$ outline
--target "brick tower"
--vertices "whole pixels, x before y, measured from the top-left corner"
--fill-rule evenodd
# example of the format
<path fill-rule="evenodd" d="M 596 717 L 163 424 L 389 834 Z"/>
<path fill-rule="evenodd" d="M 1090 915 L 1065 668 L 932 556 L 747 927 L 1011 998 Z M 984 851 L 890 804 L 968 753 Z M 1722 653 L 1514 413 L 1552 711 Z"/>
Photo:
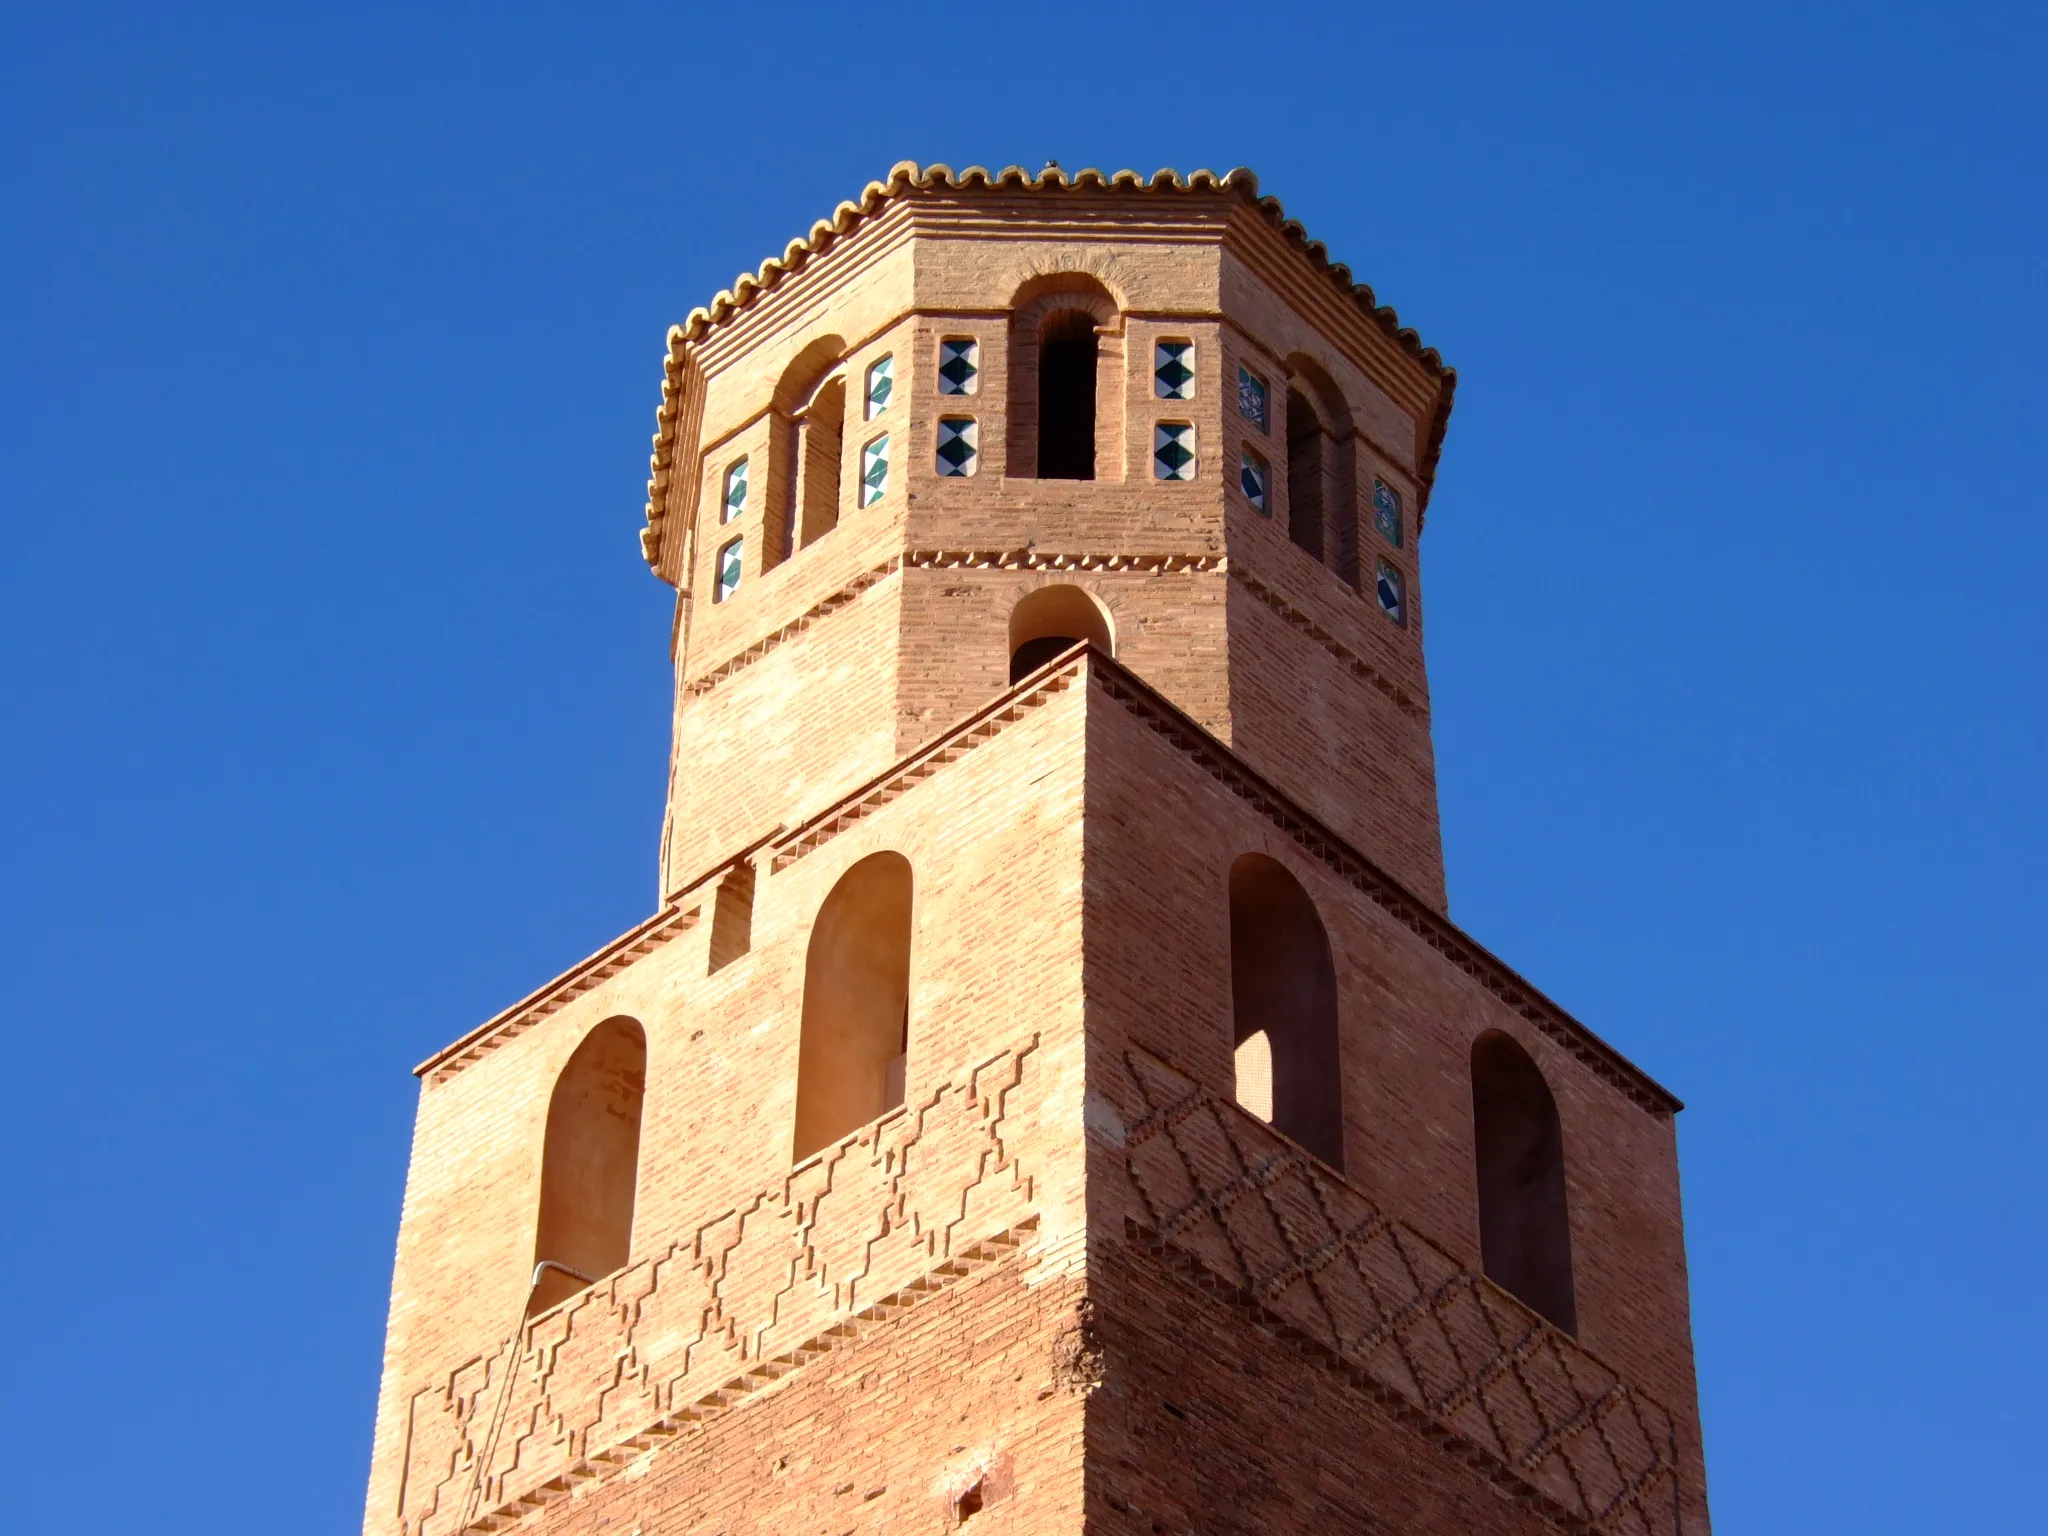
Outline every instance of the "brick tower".
<path fill-rule="evenodd" d="M 1454 376 L 1241 172 L 1187 177 L 903 166 L 670 334 L 642 551 L 677 594 L 674 744 L 654 916 L 427 1061 L 398 1248 L 365 1530 L 371 1536 L 510 1530 L 613 1536 L 890 1533 L 1706 1533 L 1672 1098 L 1446 918 L 1417 551 Z"/>

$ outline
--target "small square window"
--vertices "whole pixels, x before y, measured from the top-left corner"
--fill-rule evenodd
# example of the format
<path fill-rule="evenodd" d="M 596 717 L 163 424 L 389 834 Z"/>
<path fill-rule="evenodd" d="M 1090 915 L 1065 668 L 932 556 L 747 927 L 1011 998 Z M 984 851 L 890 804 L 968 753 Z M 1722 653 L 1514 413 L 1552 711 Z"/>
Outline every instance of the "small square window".
<path fill-rule="evenodd" d="M 944 338 L 939 345 L 938 392 L 944 395 L 971 395 L 977 390 L 979 372 L 977 343 L 971 338 Z"/>
<path fill-rule="evenodd" d="M 1387 617 L 1399 625 L 1405 625 L 1405 583 L 1400 571 L 1384 559 L 1377 561 L 1377 575 L 1375 589 L 1378 601 Z"/>
<path fill-rule="evenodd" d="M 865 507 L 879 501 L 886 493 L 889 469 L 889 435 L 885 433 L 869 442 L 862 448 L 859 505 Z"/>
<path fill-rule="evenodd" d="M 1268 431 L 1268 387 L 1265 379 L 1241 365 L 1238 370 L 1238 408 L 1241 416 L 1262 432 Z"/>
<path fill-rule="evenodd" d="M 1196 377 L 1194 369 L 1194 345 L 1186 340 L 1159 341 L 1155 346 L 1155 391 L 1158 399 L 1185 400 L 1194 398 Z"/>
<path fill-rule="evenodd" d="M 1268 493 L 1270 482 L 1270 466 L 1264 458 L 1247 447 L 1241 450 L 1240 486 L 1248 502 L 1262 514 L 1270 516 Z"/>
<path fill-rule="evenodd" d="M 1196 466 L 1195 429 L 1192 424 L 1159 423 L 1155 429 L 1154 465 L 1156 479 L 1190 481 L 1194 479 Z"/>
<path fill-rule="evenodd" d="M 941 477 L 963 477 L 973 474 L 978 457 L 977 425 L 973 418 L 941 418 L 938 423 L 936 450 L 936 470 Z"/>
<path fill-rule="evenodd" d="M 738 519 L 744 514 L 748 487 L 748 460 L 743 457 L 730 466 L 725 473 L 721 515 L 721 523 L 729 523 Z"/>
<path fill-rule="evenodd" d="M 732 596 L 740 583 L 743 567 L 743 553 L 744 537 L 731 540 L 720 548 L 717 557 L 717 571 L 714 595 L 714 602 L 721 602 Z"/>
<path fill-rule="evenodd" d="M 1392 546 L 1399 548 L 1403 541 L 1403 515 L 1400 494 L 1380 480 L 1374 479 L 1373 504 L 1375 523 L 1380 533 Z"/>
<path fill-rule="evenodd" d="M 873 419 L 887 408 L 893 389 L 893 356 L 884 356 L 868 367 L 865 377 L 865 419 Z"/>

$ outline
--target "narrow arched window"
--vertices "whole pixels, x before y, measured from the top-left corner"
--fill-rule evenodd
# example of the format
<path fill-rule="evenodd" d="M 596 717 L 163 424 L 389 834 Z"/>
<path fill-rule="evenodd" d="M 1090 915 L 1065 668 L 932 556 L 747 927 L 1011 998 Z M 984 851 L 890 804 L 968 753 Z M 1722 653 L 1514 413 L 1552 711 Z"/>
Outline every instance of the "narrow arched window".
<path fill-rule="evenodd" d="M 1491 1030 L 1474 1042 L 1471 1063 L 1482 1263 L 1486 1276 L 1568 1333 L 1576 1331 L 1571 1245 L 1560 1120 L 1553 1096 L 1539 1069 L 1520 1045 L 1503 1033 Z"/>
<path fill-rule="evenodd" d="M 1106 609 L 1092 594 L 1072 585 L 1055 585 L 1038 589 L 1021 600 L 1012 611 L 1009 627 L 1010 664 L 1009 681 L 1014 684 L 1084 639 L 1107 654 L 1114 654 L 1113 627 Z"/>
<path fill-rule="evenodd" d="M 846 384 L 844 376 L 835 374 L 820 385 L 797 419 L 798 443 L 798 544 L 805 547 L 835 527 L 839 517 L 841 468 L 846 408 Z"/>
<path fill-rule="evenodd" d="M 1265 855 L 1247 854 L 1234 861 L 1229 874 L 1230 945 L 1237 1101 L 1332 1167 L 1343 1167 L 1343 1116 L 1334 967 L 1327 935 L 1311 898 L 1287 868 Z"/>
<path fill-rule="evenodd" d="M 798 1161 L 869 1123 L 904 1101 L 911 935 L 912 870 L 903 855 L 883 851 L 857 862 L 841 877 L 821 907 L 813 927 L 806 960 L 793 1153 Z"/>
<path fill-rule="evenodd" d="M 545 1131 L 534 1263 L 536 1271 L 528 1305 L 529 1316 L 552 1306 L 626 1264 L 630 1251 L 646 1068 L 646 1038 L 639 1023 L 621 1016 L 601 1023 L 586 1036 L 560 1074 L 550 1099 Z"/>
<path fill-rule="evenodd" d="M 1096 378 L 1098 349 L 1095 318 L 1086 310 L 1063 310 L 1047 315 L 1040 333 L 1038 391 L 1038 436 L 1037 473 L 1041 479 L 1093 480 L 1096 476 Z"/>
<path fill-rule="evenodd" d="M 1290 388 L 1287 399 L 1289 534 L 1294 544 L 1319 560 L 1323 553 L 1325 431 L 1322 423 L 1308 397 Z"/>

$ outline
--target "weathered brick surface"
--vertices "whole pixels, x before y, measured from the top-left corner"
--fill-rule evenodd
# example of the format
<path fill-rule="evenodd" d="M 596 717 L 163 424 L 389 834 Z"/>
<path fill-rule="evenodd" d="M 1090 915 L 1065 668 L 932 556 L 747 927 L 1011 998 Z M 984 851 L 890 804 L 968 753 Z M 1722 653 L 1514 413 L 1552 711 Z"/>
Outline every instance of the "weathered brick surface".
<path fill-rule="evenodd" d="M 1448 384 L 1263 210 L 1231 192 L 951 190 L 940 181 L 846 210 L 806 258 L 672 354 L 648 554 L 678 584 L 676 732 L 658 911 L 647 923 L 426 1063 L 394 1278 L 365 1536 L 433 1536 L 510 1526 L 579 1533 L 1457 1531 L 1707 1532 L 1674 1139 L 1676 1101 L 1449 923 L 1444 908 L 1416 543 Z M 1326 1168 L 1234 1102 L 1228 870 L 1245 852 L 1270 856 L 1298 878 L 1326 929 L 1336 974 L 1344 1169 Z M 814 922 L 841 875 L 882 850 L 912 866 L 912 927 L 904 1104 L 792 1165 L 806 959 Z M 526 1319 L 549 1094 L 589 1031 L 623 1015 L 645 1029 L 647 1064 L 629 1259 L 560 1305 Z M 1521 1042 L 1558 1101 L 1579 1325 L 1569 1337 L 1480 1276 L 1470 1050 L 1488 1029 Z M 1030 479 L 1029 313 L 1074 273 L 1102 287 L 1097 481 Z M 795 474 L 793 413 L 828 366 L 848 381 L 838 525 L 772 566 L 756 561 Z M 1010 611 L 1047 584 L 1080 586 L 1108 611 L 1115 659 L 1081 651 L 1009 688 Z M 1331 418 L 1320 560 L 1289 540 L 1284 387 L 1295 376 Z M 1152 431 L 1162 419 L 1195 424 L 1196 478 L 1152 478 Z M 935 473 L 939 416 L 973 415 L 982 459 L 969 478 Z M 1150 360 L 1161 337 L 1195 344 L 1195 398 L 1158 400 Z M 975 394 L 937 394 L 938 341 L 963 335 L 982 349 Z M 1251 442 L 1274 468 L 1269 517 L 1237 489 L 1236 455 Z M 1262 434 L 1235 409 L 1240 363 L 1270 381 L 1272 422 Z M 889 490 L 858 507 L 861 446 L 889 432 Z M 1368 590 L 1380 558 L 1407 581 L 1406 624 L 1389 623 Z M 736 535 L 751 553 L 738 591 L 712 602 L 718 549 Z M 1406 519 L 1398 545 L 1370 525 L 1374 481 L 1399 491 Z M 865 369 L 891 357 L 893 397 L 870 421 L 860 406 Z M 747 510 L 721 522 L 723 476 L 742 454 L 751 468 Z"/>

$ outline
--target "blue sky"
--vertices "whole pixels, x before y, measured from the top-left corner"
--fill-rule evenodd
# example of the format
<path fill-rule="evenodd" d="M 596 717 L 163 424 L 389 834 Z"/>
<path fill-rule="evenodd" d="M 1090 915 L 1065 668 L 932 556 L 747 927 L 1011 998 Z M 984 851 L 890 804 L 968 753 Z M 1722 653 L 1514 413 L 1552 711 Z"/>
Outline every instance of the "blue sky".
<path fill-rule="evenodd" d="M 7 1525 L 39 1533 L 143 1507 L 161 1532 L 356 1531 L 417 1060 L 650 910 L 666 748 L 668 601 L 635 546 L 664 328 L 899 160 L 1223 169 L 1243 163 L 1462 373 L 1422 559 L 1453 916 L 1677 1091 L 1714 1513 L 1722 1532 L 2038 1531 L 2041 1203 L 2048 658 L 2043 610 L 2044 20 L 2021 5 L 1115 7 L 960 8 L 10 7 L 0 21 L 0 669 L 8 1083 L 0 1289 L 14 1323 L 0 1424 L 19 1464 Z"/>

